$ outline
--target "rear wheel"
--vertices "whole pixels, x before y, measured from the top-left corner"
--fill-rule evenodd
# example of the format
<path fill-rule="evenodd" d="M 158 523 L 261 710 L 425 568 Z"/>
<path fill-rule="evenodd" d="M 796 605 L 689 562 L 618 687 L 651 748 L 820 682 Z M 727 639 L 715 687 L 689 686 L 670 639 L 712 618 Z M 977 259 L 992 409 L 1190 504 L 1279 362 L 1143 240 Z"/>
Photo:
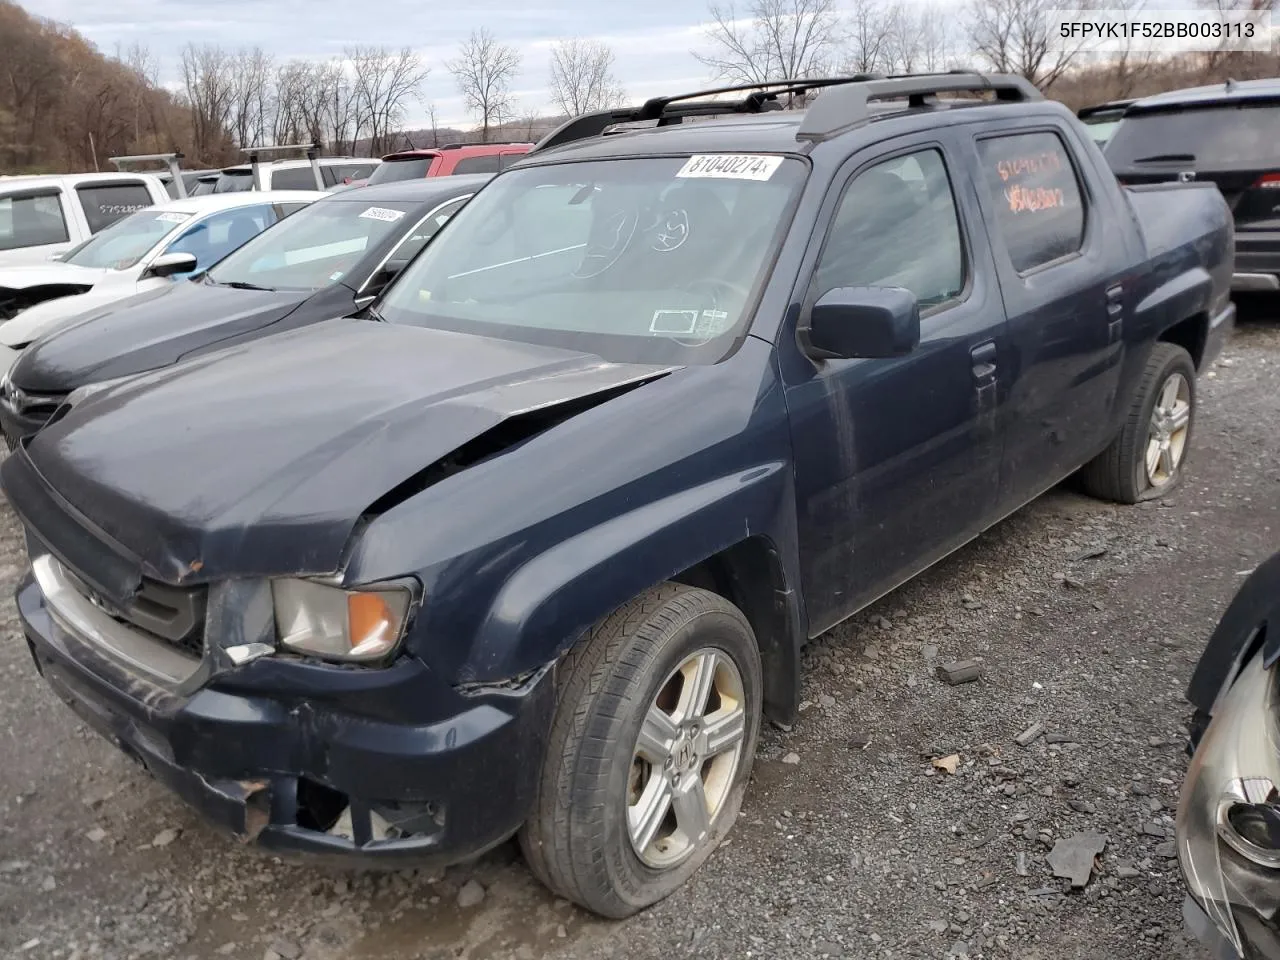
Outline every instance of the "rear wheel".
<path fill-rule="evenodd" d="M 1195 366 L 1186 350 L 1171 343 L 1160 342 L 1155 344 L 1147 363 L 1128 415 L 1119 434 L 1105 451 L 1082 469 L 1080 479 L 1086 491 L 1096 497 L 1130 504 L 1161 497 L 1171 491 L 1179 482 L 1190 445 L 1196 410 Z"/>
<path fill-rule="evenodd" d="M 602 621 L 562 662 L 557 682 L 559 702 L 533 812 L 520 835 L 529 868 L 553 891 L 605 917 L 626 917 L 668 896 L 690 877 L 727 834 L 735 821 L 750 773 L 759 728 L 762 679 L 756 638 L 742 613 L 722 597 L 708 591 L 668 583 L 633 600 Z"/>

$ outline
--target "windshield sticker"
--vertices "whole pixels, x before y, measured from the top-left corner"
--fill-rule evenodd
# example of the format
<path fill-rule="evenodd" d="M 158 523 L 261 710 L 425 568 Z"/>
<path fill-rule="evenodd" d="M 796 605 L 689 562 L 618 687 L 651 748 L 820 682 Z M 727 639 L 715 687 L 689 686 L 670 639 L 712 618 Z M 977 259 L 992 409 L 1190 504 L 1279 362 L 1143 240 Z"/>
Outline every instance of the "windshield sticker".
<path fill-rule="evenodd" d="M 695 330 L 696 336 L 710 338 L 718 335 L 726 330 L 729 325 L 728 321 L 729 315 L 726 311 L 709 309 L 702 311 Z"/>
<path fill-rule="evenodd" d="M 655 334 L 682 335 L 688 336 L 694 333 L 699 320 L 699 310 L 679 310 L 659 309 L 654 312 L 650 327 L 650 332 Z"/>
<path fill-rule="evenodd" d="M 373 207 L 368 208 L 359 215 L 360 218 L 372 219 L 390 223 L 395 222 L 403 218 L 405 214 L 403 212 L 385 208 Z"/>
<path fill-rule="evenodd" d="M 780 156 L 752 155 L 713 154 L 715 155 L 693 155 L 675 176 L 679 178 L 717 178 L 762 181 L 769 180 L 785 159 Z"/>
<path fill-rule="evenodd" d="M 328 279 L 332 282 L 335 282 L 341 279 L 345 272 L 340 270 L 334 272 L 330 274 Z"/>
<path fill-rule="evenodd" d="M 191 218 L 191 214 L 176 212 L 164 212 L 157 215 L 156 219 L 158 222 L 177 223 L 181 223 Z"/>

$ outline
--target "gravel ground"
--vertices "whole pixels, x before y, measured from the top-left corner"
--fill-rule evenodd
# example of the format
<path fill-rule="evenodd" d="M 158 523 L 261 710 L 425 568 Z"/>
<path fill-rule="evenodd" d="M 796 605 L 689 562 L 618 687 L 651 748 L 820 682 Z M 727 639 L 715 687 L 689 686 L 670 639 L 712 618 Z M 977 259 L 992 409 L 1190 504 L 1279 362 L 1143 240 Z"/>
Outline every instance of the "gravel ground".
<path fill-rule="evenodd" d="M 230 958 L 234 960 L 443 960 L 447 958 L 894 957 L 1203 959 L 1180 931 L 1181 886 L 1169 841 L 1183 761 L 1184 685 L 1205 639 L 1245 573 L 1280 545 L 1279 329 L 1259 320 L 1245 325 L 1202 387 L 1202 404 L 1188 477 L 1172 500 L 1124 509 L 1056 490 L 813 646 L 806 655 L 804 714 L 793 732 L 765 734 L 747 802 L 732 838 L 681 892 L 622 925 L 597 921 L 546 894 L 528 876 L 511 846 L 439 878 L 411 873 L 357 876 L 276 862 L 219 836 L 75 719 L 35 677 L 7 598 L 0 613 L 0 956 L 23 958 Z M 1056 840 L 1081 831 L 1107 835 L 1100 870 L 1082 891 L 1054 878 L 1045 858 Z M 8 508 L 0 507 L 0 591 L 8 598 L 24 564 L 19 531 Z M 951 688 L 934 678 L 935 662 L 982 657 L 986 673 L 980 681 Z M 1024 749 L 1013 738 L 1035 722 L 1046 731 Z M 932 763 L 955 756 L 954 774 Z"/>

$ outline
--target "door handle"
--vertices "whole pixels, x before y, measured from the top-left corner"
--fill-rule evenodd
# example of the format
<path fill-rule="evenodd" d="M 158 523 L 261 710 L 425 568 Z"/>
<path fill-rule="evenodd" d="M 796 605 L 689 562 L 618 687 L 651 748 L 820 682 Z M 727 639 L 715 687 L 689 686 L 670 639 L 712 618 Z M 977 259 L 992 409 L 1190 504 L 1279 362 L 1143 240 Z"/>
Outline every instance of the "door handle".
<path fill-rule="evenodd" d="M 1123 310 L 1123 297 L 1124 291 L 1122 285 L 1115 285 L 1107 289 L 1106 293 L 1107 309 L 1108 316 L 1113 319 L 1119 316 Z"/>
<path fill-rule="evenodd" d="M 996 370 L 997 351 L 995 343 L 990 341 L 971 348 L 972 373 L 974 378 L 979 384 L 993 380 Z"/>

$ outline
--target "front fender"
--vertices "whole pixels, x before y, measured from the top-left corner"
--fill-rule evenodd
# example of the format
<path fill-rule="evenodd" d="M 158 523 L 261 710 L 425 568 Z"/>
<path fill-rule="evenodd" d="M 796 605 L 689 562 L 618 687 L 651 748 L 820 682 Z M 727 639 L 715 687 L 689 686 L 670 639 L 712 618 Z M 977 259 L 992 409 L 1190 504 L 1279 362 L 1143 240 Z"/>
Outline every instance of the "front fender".
<path fill-rule="evenodd" d="M 645 590 L 754 535 L 771 535 L 787 493 L 785 461 L 773 461 L 717 478 L 611 518 L 560 543 L 524 564 L 501 587 L 483 622 L 462 674 L 482 680 L 516 676 L 558 657 L 597 621 Z"/>
<path fill-rule="evenodd" d="M 1197 709 L 1212 716 L 1223 692 L 1231 686 L 1241 669 L 1260 648 L 1263 654 L 1265 666 L 1269 667 L 1280 658 L 1280 551 L 1259 565 L 1243 583 L 1227 608 L 1209 640 L 1188 686 L 1186 698 Z"/>

